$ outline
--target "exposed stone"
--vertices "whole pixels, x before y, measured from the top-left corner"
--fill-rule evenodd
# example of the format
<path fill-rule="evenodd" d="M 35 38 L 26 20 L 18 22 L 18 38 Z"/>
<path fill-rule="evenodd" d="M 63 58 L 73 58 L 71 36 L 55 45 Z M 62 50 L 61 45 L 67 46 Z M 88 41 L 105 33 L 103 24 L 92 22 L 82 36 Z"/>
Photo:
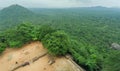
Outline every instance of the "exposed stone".
<path fill-rule="evenodd" d="M 116 43 L 112 43 L 111 48 L 116 50 L 120 50 L 120 45 Z"/>

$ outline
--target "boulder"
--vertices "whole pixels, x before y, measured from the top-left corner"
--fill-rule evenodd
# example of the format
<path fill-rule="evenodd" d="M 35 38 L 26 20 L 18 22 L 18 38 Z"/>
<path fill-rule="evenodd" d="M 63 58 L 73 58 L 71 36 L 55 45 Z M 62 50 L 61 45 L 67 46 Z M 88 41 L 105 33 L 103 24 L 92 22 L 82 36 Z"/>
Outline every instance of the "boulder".
<path fill-rule="evenodd" d="M 120 50 L 120 45 L 116 43 L 112 43 L 111 48 L 116 50 Z"/>

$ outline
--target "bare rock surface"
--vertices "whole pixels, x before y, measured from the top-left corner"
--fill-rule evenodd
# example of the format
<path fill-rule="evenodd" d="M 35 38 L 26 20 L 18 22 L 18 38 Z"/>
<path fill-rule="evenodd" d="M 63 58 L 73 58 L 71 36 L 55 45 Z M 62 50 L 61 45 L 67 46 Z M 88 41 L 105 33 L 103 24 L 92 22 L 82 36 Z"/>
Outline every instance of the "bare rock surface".
<path fill-rule="evenodd" d="M 22 48 L 14 49 L 11 48 L 7 49 L 6 50 L 2 55 L 1 57 L 0 55 L 0 71 L 85 71 L 73 61 L 72 60 L 71 58 L 67 58 L 63 56 L 64 57 L 57 57 L 51 58 L 50 55 L 47 54 L 47 50 L 43 48 L 43 47 L 42 43 L 38 42 L 32 42 L 32 43 L 24 45 Z M 68 55 L 67 57 L 69 57 Z"/>
<path fill-rule="evenodd" d="M 116 43 L 112 43 L 111 48 L 116 50 L 120 50 L 120 45 Z"/>

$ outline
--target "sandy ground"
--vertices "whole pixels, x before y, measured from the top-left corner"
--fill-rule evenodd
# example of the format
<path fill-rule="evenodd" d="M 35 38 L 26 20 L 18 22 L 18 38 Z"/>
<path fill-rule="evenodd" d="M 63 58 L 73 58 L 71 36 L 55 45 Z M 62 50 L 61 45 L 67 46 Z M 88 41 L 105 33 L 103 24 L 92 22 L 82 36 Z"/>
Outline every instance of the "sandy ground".
<path fill-rule="evenodd" d="M 50 59 L 50 56 L 48 54 L 43 57 L 39 58 L 37 61 L 33 62 L 30 62 L 30 61 L 34 58 L 39 55 L 41 55 L 47 52 L 46 49 L 45 50 L 40 42 L 35 42 L 31 43 L 22 47 L 23 48 L 15 49 L 10 49 L 10 48 L 5 51 L 1 57 L 0 55 L 0 71 L 10 71 L 16 67 L 26 62 L 29 62 L 31 63 L 29 65 L 22 67 L 19 68 L 14 71 L 78 71 L 75 69 L 77 69 L 69 60 L 64 57 L 59 57 L 55 58 L 55 64 L 54 62 L 51 66 L 49 63 Z"/>

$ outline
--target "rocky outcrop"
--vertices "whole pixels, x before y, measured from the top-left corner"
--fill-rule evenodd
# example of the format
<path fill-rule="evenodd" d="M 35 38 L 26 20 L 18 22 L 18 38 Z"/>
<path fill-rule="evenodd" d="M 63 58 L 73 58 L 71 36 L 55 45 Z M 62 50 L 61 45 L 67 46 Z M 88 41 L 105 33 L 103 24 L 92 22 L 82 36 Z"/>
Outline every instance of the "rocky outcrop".
<path fill-rule="evenodd" d="M 120 50 L 120 45 L 116 43 L 112 43 L 111 48 L 116 50 Z"/>
<path fill-rule="evenodd" d="M 83 68 L 78 65 L 73 61 L 71 56 L 67 55 L 68 56 L 62 56 L 58 57 L 52 56 L 48 54 L 46 49 L 43 48 L 42 43 L 38 42 L 32 42 L 32 43 L 25 45 L 22 47 L 18 49 L 16 49 L 8 48 L 3 54 L 0 58 L 0 71 L 86 71 Z"/>

